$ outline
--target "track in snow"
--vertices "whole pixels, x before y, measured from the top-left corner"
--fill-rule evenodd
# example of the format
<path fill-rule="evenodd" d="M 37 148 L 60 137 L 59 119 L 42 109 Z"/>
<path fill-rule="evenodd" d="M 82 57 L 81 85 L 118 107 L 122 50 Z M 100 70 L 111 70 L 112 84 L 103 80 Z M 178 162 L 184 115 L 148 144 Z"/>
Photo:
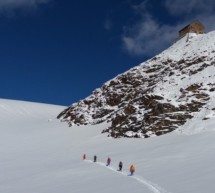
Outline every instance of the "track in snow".
<path fill-rule="evenodd" d="M 135 176 L 130 176 L 129 174 L 124 171 L 119 171 L 115 168 L 111 166 L 106 166 L 106 164 L 101 162 L 94 162 L 91 160 L 84 160 L 87 162 L 96 164 L 106 168 L 112 171 L 121 175 L 128 176 L 129 176 L 133 179 L 134 179 L 145 186 L 154 193 L 171 193 L 169 192 L 168 192 L 162 188 L 155 184 L 147 180 L 140 176 L 134 175 Z"/>

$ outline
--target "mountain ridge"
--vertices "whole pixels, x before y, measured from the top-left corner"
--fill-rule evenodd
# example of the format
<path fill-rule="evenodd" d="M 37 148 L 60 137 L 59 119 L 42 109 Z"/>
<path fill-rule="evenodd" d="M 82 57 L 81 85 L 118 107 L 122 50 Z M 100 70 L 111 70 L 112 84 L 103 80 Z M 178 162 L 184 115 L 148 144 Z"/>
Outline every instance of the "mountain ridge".
<path fill-rule="evenodd" d="M 136 137 L 147 138 L 152 136 L 156 136 L 168 133 L 175 130 L 200 113 L 201 109 L 205 107 L 214 98 L 215 84 L 215 31 L 205 34 L 188 34 L 183 38 L 176 42 L 169 48 L 151 59 L 133 68 L 105 83 L 102 87 L 97 89 L 87 98 L 73 104 L 60 113 L 57 117 L 63 121 L 68 122 L 69 126 L 78 125 L 97 124 L 105 121 L 110 122 L 110 126 L 102 131 L 110 134 L 108 135 L 116 138 L 121 137 Z M 211 108 L 210 114 L 215 111 L 215 106 L 206 108 Z M 206 121 L 209 117 L 205 116 L 200 118 Z"/>

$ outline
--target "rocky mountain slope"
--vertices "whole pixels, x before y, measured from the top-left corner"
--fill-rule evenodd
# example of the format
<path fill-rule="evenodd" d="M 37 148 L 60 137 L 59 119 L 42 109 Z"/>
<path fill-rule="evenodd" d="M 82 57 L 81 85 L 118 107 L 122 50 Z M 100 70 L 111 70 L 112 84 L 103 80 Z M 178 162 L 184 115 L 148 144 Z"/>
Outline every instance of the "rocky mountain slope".
<path fill-rule="evenodd" d="M 215 31 L 209 33 L 200 35 L 194 34 L 190 34 L 179 40 L 166 50 L 153 58 L 105 83 L 101 88 L 95 90 L 90 96 L 85 99 L 73 104 L 60 113 L 57 117 L 63 121 L 68 122 L 69 126 L 77 125 L 96 124 L 106 121 L 111 125 L 102 132 L 109 132 L 109 136 L 116 137 L 147 137 L 164 134 L 172 131 L 178 128 L 194 117 L 207 121 L 210 117 L 205 114 L 199 113 L 206 108 L 213 117 L 215 106 L 210 105 L 214 101 L 215 93 Z"/>

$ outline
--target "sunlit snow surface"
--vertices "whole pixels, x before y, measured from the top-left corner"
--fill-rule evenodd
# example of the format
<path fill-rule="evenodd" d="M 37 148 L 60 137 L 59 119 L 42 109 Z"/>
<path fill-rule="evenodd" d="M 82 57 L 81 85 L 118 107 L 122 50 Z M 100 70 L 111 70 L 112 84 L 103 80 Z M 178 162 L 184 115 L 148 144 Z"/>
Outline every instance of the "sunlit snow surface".
<path fill-rule="evenodd" d="M 215 143 L 214 120 L 199 121 L 196 117 L 196 122 L 191 122 L 176 132 L 158 137 L 154 137 L 147 139 L 117 139 L 107 138 L 106 134 L 102 135 L 99 133 L 108 125 L 104 124 L 95 126 L 69 127 L 55 118 L 65 107 L 40 104 L 17 101 L 4 100 L 0 100 L 0 193 L 87 193 L 91 192 L 102 193 L 119 192 L 128 193 L 132 192 L 139 193 L 214 193 L 215 187 L 215 166 L 214 162 L 215 158 Z M 135 164 L 136 170 L 134 176 L 129 176 L 129 168 L 131 164 Z M 122 173 L 117 171 L 119 161 L 123 161 L 124 164 Z M 105 164 L 108 156 L 113 160 L 108 168 Z M 98 158 L 97 163 L 91 162 L 95 153 Z M 81 160 L 84 152 L 87 156 L 86 161 Z"/>

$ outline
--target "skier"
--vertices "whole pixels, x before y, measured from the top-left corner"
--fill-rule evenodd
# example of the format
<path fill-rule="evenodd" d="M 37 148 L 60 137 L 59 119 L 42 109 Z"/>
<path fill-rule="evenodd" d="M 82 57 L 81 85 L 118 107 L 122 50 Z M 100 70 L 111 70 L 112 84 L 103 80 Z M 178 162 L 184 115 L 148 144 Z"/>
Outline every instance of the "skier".
<path fill-rule="evenodd" d="M 119 171 L 122 171 L 123 164 L 121 160 L 119 163 Z"/>
<path fill-rule="evenodd" d="M 98 161 L 97 160 L 97 156 L 95 154 L 94 156 L 94 162 Z"/>
<path fill-rule="evenodd" d="M 87 159 L 86 158 L 86 154 L 83 155 L 83 160 Z"/>
<path fill-rule="evenodd" d="M 131 177 L 134 173 L 135 171 L 135 169 L 134 165 L 131 165 L 130 168 L 131 175 L 130 173 Z"/>
<path fill-rule="evenodd" d="M 111 162 L 111 158 L 109 157 L 108 157 L 106 166 L 109 166 Z"/>

